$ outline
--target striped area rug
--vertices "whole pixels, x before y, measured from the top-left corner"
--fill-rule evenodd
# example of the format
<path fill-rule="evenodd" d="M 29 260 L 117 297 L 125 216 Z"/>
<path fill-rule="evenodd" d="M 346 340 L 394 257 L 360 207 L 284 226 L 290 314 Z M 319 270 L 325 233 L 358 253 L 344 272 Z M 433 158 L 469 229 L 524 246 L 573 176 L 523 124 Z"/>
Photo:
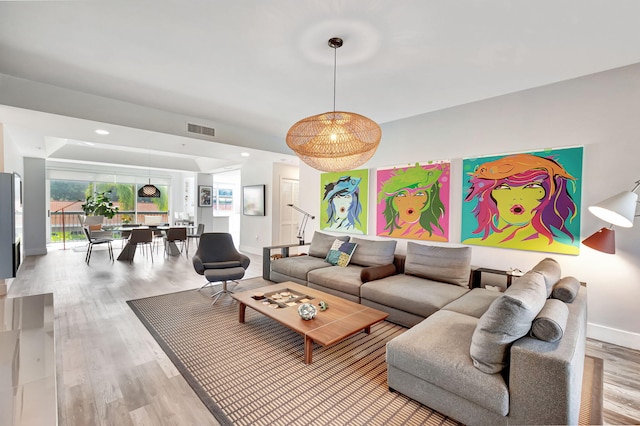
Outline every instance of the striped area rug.
<path fill-rule="evenodd" d="M 251 425 L 460 425 L 455 421 L 398 393 L 388 391 L 386 380 L 385 346 L 387 342 L 404 332 L 405 328 L 386 322 L 374 325 L 370 334 L 359 333 L 331 347 L 314 346 L 313 363 L 306 366 L 303 361 L 303 337 L 249 308 L 246 312 L 246 324 L 238 324 L 238 304 L 228 296 L 224 296 L 212 307 L 210 298 L 211 290 L 192 290 L 130 301 L 130 306 L 220 424 Z M 579 424 L 602 424 L 602 361 L 587 358 Z M 235 291 L 247 290 L 270 284 L 260 278 L 241 281 Z"/>
<path fill-rule="evenodd" d="M 128 303 L 215 417 L 222 424 L 251 425 L 335 425 L 382 424 L 454 425 L 458 423 L 400 394 L 389 392 L 386 381 L 385 344 L 406 330 L 402 327 L 386 322 L 372 326 L 371 334 L 360 333 L 328 348 L 315 345 L 312 365 L 305 365 L 303 361 L 303 337 L 248 308 L 245 325 L 238 323 L 238 304 L 226 295 L 211 307 L 210 290 L 197 291 L 192 290 L 137 300 Z M 266 285 L 261 279 L 242 281 L 236 291 Z"/>

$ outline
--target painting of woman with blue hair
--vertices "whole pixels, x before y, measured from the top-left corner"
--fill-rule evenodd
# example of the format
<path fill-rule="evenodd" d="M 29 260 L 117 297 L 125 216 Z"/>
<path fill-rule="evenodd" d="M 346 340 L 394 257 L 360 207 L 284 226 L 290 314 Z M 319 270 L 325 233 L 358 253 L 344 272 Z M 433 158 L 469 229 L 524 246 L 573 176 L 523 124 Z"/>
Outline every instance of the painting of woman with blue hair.
<path fill-rule="evenodd" d="M 323 174 L 321 179 L 322 191 L 321 226 L 323 230 L 357 234 L 366 234 L 366 208 L 368 177 L 368 170 L 357 170 L 348 172 Z M 364 206 L 361 200 L 365 201 Z"/>

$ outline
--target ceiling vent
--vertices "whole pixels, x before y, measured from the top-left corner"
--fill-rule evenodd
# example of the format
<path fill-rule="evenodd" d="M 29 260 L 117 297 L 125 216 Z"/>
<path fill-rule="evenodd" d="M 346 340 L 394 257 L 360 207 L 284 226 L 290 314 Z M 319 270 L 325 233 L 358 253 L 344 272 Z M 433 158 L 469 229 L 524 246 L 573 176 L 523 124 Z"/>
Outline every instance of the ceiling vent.
<path fill-rule="evenodd" d="M 194 133 L 203 135 L 211 137 L 215 137 L 215 129 L 213 128 L 203 126 L 191 123 L 187 123 L 187 131 L 190 133 Z"/>

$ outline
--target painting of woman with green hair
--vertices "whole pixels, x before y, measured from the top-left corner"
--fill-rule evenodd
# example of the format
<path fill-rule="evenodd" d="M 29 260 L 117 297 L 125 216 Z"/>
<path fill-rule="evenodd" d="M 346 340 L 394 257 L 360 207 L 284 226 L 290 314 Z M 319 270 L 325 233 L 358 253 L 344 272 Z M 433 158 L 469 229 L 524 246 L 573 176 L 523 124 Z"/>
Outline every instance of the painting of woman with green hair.
<path fill-rule="evenodd" d="M 449 241 L 449 221 L 448 216 L 450 181 L 450 162 L 432 162 L 427 164 L 421 164 L 417 163 L 413 166 L 403 168 L 377 169 L 377 235 L 397 238 L 401 238 L 436 241 Z"/>

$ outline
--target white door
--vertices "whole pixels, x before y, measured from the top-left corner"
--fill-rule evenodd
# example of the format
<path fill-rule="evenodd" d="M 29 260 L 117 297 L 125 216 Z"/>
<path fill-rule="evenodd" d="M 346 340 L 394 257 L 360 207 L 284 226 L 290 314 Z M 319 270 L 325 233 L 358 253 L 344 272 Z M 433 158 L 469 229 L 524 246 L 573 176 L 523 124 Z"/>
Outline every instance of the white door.
<path fill-rule="evenodd" d="M 297 235 L 299 226 L 300 214 L 294 209 L 287 205 L 289 204 L 298 205 L 299 191 L 299 180 L 287 178 L 282 178 L 280 182 L 280 231 L 278 244 L 289 244 L 298 242 Z"/>

